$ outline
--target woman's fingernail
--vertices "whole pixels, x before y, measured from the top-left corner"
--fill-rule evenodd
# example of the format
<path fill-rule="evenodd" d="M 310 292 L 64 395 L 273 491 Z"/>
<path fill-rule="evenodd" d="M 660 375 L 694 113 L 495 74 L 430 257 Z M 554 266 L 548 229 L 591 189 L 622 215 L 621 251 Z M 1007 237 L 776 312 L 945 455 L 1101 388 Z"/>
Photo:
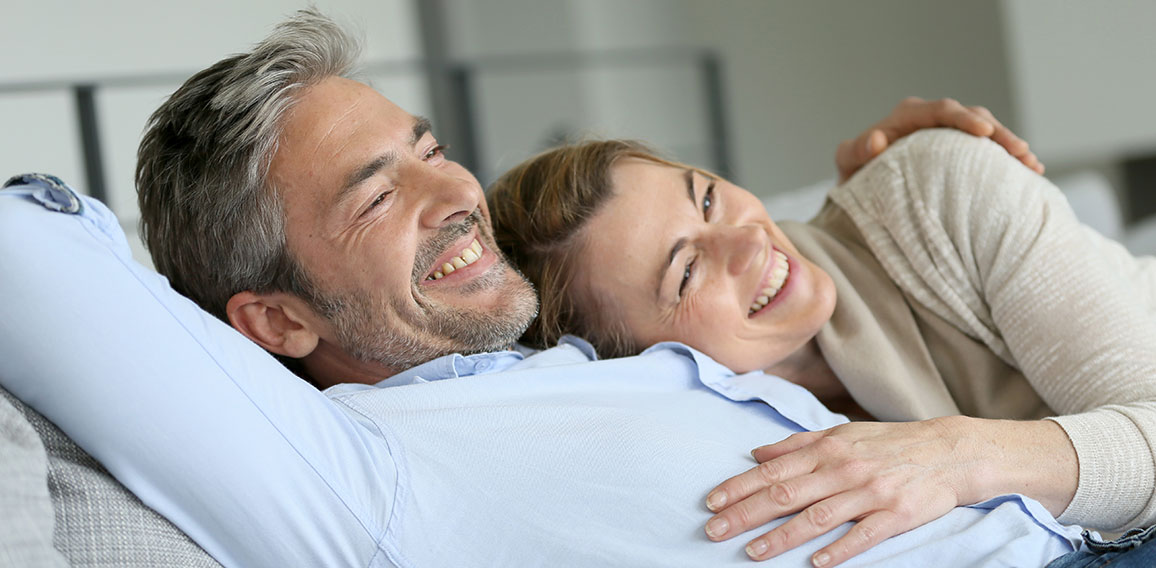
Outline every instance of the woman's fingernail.
<path fill-rule="evenodd" d="M 813 556 L 812 561 L 813 565 L 817 568 L 821 568 L 826 565 L 830 562 L 830 556 L 825 552 L 819 552 Z"/>
<path fill-rule="evenodd" d="M 708 508 L 713 511 L 717 511 L 727 503 L 727 495 L 722 491 L 715 491 L 708 495 L 707 502 Z"/>
<path fill-rule="evenodd" d="M 725 518 L 719 517 L 715 517 L 708 522 L 706 526 L 706 533 L 713 538 L 719 538 L 725 534 L 729 528 L 729 523 Z"/>
<path fill-rule="evenodd" d="M 768 545 L 763 539 L 758 539 L 748 544 L 746 548 L 746 552 L 750 558 L 755 558 L 764 554 L 768 550 Z"/>

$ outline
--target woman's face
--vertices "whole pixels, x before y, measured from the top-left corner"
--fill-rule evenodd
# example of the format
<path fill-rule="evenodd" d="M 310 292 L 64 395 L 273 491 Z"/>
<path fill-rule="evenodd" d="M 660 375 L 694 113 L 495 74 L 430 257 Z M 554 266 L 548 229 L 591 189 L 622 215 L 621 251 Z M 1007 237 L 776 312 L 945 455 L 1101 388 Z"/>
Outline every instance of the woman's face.
<path fill-rule="evenodd" d="M 685 342 L 738 372 L 770 368 L 804 346 L 831 316 L 836 297 L 831 277 L 804 258 L 770 218 L 758 197 L 724 180 L 711 178 L 698 172 L 636 158 L 622 159 L 611 170 L 614 195 L 583 229 L 583 248 L 578 257 L 576 285 L 581 298 L 602 298 L 596 305 L 614 313 L 600 314 L 602 321 L 621 320 L 629 333 L 641 347 L 666 340 Z"/>

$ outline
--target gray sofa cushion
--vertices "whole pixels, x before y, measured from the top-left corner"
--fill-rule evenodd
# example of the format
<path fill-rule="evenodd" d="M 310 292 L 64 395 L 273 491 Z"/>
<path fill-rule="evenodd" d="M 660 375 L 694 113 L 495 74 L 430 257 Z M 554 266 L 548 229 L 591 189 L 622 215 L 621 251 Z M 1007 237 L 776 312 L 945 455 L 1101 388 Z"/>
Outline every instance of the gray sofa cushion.
<path fill-rule="evenodd" d="M 53 546 L 54 514 L 47 483 L 47 455 L 39 437 L 25 418 L 6 398 L 0 398 L 0 566 L 56 567 L 68 565 L 65 559 Z"/>
<path fill-rule="evenodd" d="M 219 567 L 220 565 L 178 529 L 139 500 L 49 421 L 0 388 L 0 403 L 19 412 L 44 445 L 40 451 L 47 453 L 47 487 L 55 512 L 55 534 L 51 542 L 73 567 Z M 25 532 L 36 533 L 21 539 L 40 544 L 52 531 L 51 521 L 43 520 L 43 498 L 25 507 L 38 521 Z M 56 566 L 48 553 L 42 563 L 6 563 L 0 554 L 0 566 Z M 24 440 L 30 454 L 37 454 L 37 440 Z M 7 541 L 12 533 L 1 524 L 0 540 Z M 7 487 L 11 482 L 8 475 L 0 475 L 0 482 Z M 36 469 L 32 456 L 23 467 Z M 26 428 L 16 427 L 17 431 L 27 432 Z M 11 492 L 5 487 L 1 495 Z M 32 489 L 18 489 L 26 493 Z"/>

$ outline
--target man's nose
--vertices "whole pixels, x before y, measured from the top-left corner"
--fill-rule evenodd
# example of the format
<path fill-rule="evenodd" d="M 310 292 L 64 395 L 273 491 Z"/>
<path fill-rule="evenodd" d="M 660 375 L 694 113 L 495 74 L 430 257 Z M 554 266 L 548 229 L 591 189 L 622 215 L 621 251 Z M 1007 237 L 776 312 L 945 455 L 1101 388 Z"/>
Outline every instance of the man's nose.
<path fill-rule="evenodd" d="M 439 228 L 448 224 L 461 221 L 481 206 L 483 194 L 479 185 L 473 180 L 455 175 L 456 172 L 448 172 L 428 167 L 423 173 L 423 182 L 420 190 L 425 197 L 421 217 L 422 224 L 429 228 Z"/>

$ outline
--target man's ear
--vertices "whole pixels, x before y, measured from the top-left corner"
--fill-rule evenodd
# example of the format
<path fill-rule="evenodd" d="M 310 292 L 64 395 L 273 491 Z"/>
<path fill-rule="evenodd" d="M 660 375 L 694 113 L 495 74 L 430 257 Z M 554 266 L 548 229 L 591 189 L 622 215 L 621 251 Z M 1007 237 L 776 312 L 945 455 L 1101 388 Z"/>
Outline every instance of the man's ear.
<path fill-rule="evenodd" d="M 319 343 L 319 336 L 312 326 L 312 312 L 304 301 L 291 294 L 280 292 L 268 294 L 257 294 L 250 291 L 243 291 L 232 296 L 226 306 L 228 318 L 233 327 L 268 351 L 288 357 L 300 359 L 312 353 Z"/>

